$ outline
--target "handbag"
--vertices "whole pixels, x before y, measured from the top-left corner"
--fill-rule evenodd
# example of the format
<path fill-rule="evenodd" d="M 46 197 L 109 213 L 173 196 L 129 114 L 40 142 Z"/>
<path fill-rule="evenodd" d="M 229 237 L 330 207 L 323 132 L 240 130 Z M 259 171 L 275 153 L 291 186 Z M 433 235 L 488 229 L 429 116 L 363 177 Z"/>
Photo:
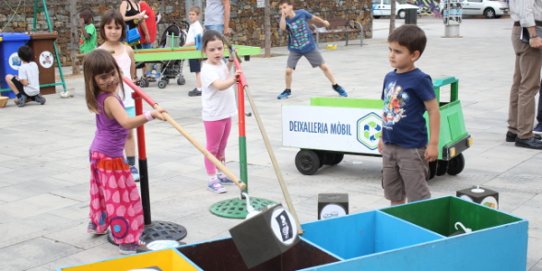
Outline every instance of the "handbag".
<path fill-rule="evenodd" d="M 134 44 L 140 41 L 141 37 L 137 27 L 133 27 L 135 28 L 128 29 L 127 33 L 127 37 L 126 37 L 128 45 L 129 44 Z"/>

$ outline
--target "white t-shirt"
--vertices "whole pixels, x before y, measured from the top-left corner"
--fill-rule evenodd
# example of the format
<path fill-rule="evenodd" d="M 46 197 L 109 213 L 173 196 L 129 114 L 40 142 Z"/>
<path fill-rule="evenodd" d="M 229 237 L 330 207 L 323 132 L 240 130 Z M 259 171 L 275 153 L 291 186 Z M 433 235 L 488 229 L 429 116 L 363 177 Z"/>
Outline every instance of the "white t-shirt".
<path fill-rule="evenodd" d="M 40 93 L 39 78 L 39 71 L 38 67 L 36 63 L 32 61 L 28 63 L 22 63 L 18 71 L 18 76 L 19 80 L 23 80 L 23 79 L 27 80 L 29 84 L 24 87 L 24 92 L 29 96 L 34 96 Z"/>
<path fill-rule="evenodd" d="M 212 86 L 212 83 L 217 80 L 226 80 L 229 75 L 226 64 L 222 62 L 218 65 L 214 65 L 203 62 L 201 71 L 202 91 L 202 95 L 201 99 L 202 103 L 202 119 L 205 121 L 215 121 L 231 117 L 236 114 L 236 105 L 234 89 L 232 86 L 224 90 L 218 90 Z"/>
<path fill-rule="evenodd" d="M 208 26 L 209 25 L 223 25 L 224 23 L 224 7 L 223 0 L 207 0 L 206 3 L 205 12 L 205 16 L 204 25 Z"/>
<path fill-rule="evenodd" d="M 131 78 L 131 66 L 132 62 L 130 57 L 126 50 L 127 44 L 126 47 L 122 46 L 124 50 L 122 54 L 118 55 L 113 55 L 119 67 L 122 72 L 124 77 Z M 119 92 L 119 96 L 123 97 L 123 103 L 125 108 L 130 108 L 135 107 L 135 102 L 133 98 L 132 99 L 132 94 L 133 90 L 123 81 L 124 93 L 124 97 L 122 96 L 122 92 Z"/>
<path fill-rule="evenodd" d="M 199 34 L 203 34 L 203 28 L 200 22 L 199 21 L 195 21 L 195 22 L 191 24 L 188 31 L 187 36 L 186 42 L 191 42 L 195 44 L 195 37 Z"/>

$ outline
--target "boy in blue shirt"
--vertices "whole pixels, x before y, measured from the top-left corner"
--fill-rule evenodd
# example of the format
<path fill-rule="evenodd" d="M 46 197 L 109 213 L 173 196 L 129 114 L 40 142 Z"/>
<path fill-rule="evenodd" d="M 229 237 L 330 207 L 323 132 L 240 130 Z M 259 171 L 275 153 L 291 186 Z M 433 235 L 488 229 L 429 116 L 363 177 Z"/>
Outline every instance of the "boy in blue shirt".
<path fill-rule="evenodd" d="M 424 31 L 414 25 L 403 25 L 392 32 L 388 38 L 390 64 L 394 69 L 385 76 L 382 95 L 384 101 L 383 120 L 383 133 L 378 146 L 383 158 L 383 185 L 385 197 L 391 201 L 391 205 L 404 204 L 407 198 L 409 202 L 430 198 L 430 193 L 427 183 L 429 169 L 428 162 L 435 161 L 438 156 L 438 144 L 440 124 L 439 106 L 434 93 L 431 77 L 423 72 L 414 65 L 424 51 L 427 40 Z M 430 138 L 428 143 L 427 129 L 423 114 L 427 110 L 429 117 Z"/>
<path fill-rule="evenodd" d="M 312 35 L 308 22 L 311 21 L 323 24 L 328 28 L 329 22 L 311 14 L 303 9 L 297 10 L 293 9 L 292 1 L 288 0 L 281 0 L 279 3 L 279 8 L 281 12 L 281 16 L 279 25 L 281 30 L 288 32 L 288 44 L 289 56 L 287 62 L 287 66 L 285 78 L 286 87 L 284 91 L 278 95 L 277 99 L 283 99 L 288 98 L 291 94 L 292 75 L 298 61 L 303 56 L 309 61 L 312 67 L 320 67 L 328 79 L 332 83 L 332 87 L 341 97 L 348 97 L 347 93 L 336 81 L 329 67 L 325 64 L 321 54 L 318 49 Z"/>

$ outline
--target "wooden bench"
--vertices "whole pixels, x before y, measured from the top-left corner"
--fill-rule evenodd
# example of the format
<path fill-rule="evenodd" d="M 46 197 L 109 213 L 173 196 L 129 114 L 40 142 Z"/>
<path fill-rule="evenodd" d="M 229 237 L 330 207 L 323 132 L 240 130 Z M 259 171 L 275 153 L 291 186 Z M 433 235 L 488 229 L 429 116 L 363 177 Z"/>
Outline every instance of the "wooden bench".
<path fill-rule="evenodd" d="M 327 28 L 323 25 L 311 24 L 311 28 L 313 33 L 316 37 L 317 44 L 319 44 L 320 36 L 328 34 L 340 34 L 345 33 L 345 41 L 346 41 L 345 45 L 348 46 L 349 42 L 349 34 L 358 35 L 360 40 L 360 46 L 364 45 L 363 44 L 364 35 L 363 30 L 363 26 L 358 22 L 354 20 L 350 20 L 342 18 L 332 18 L 327 21 L 331 24 Z"/>

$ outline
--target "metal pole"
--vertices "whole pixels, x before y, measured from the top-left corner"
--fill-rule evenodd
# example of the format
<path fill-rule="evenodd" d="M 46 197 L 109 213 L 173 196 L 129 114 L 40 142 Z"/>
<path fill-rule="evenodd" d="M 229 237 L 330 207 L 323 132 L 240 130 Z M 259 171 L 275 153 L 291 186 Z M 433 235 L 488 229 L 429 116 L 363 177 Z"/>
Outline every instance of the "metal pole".
<path fill-rule="evenodd" d="M 242 80 L 238 80 L 237 83 L 238 96 L 237 94 L 238 102 L 238 119 L 239 141 L 239 150 L 240 172 L 240 178 L 246 185 L 242 192 L 248 192 L 248 182 L 247 159 L 246 137 L 245 120 L 245 108 L 244 99 L 245 97 L 244 92 L 244 88 L 247 83 Z M 234 58 L 236 56 L 229 56 Z"/>
<path fill-rule="evenodd" d="M 144 125 L 140 125 L 142 126 L 137 127 L 137 135 L 138 155 L 140 174 L 140 181 L 141 197 L 143 209 L 144 219 L 145 225 L 149 225 L 152 223 L 151 219 L 150 198 L 150 194 L 148 178 L 147 163 Z M 135 101 L 135 105 L 136 115 L 143 115 L 143 108 L 142 99 L 140 95 L 136 92 L 131 94 Z"/>
<path fill-rule="evenodd" d="M 77 1 L 71 0 L 70 3 L 70 23 L 71 21 L 70 28 L 71 32 L 70 41 L 72 48 L 70 54 L 71 59 L 72 63 L 72 74 L 80 74 L 80 69 L 79 64 L 77 60 L 77 51 L 79 43 L 79 39 L 78 30 L 79 26 L 77 10 Z"/>
<path fill-rule="evenodd" d="M 271 28 L 270 15 L 271 17 L 270 5 L 269 0 L 265 0 L 264 15 L 264 24 L 265 44 L 265 55 L 264 55 L 266 58 L 271 57 Z"/>

